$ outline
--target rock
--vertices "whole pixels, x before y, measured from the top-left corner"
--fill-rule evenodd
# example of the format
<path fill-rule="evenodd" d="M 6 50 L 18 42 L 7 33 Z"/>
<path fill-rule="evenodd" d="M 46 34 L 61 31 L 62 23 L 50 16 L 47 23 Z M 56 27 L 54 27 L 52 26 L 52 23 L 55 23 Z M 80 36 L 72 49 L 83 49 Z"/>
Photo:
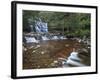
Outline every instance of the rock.
<path fill-rule="evenodd" d="M 23 51 L 27 51 L 27 47 L 26 49 L 23 45 Z"/>
<path fill-rule="evenodd" d="M 31 47 L 28 48 L 31 49 L 35 46 L 31 46 Z"/>
<path fill-rule="evenodd" d="M 32 53 L 36 52 L 36 50 L 33 50 Z"/>
<path fill-rule="evenodd" d="M 69 47 L 68 43 L 67 45 L 66 43 L 65 47 Z"/>
<path fill-rule="evenodd" d="M 40 47 L 40 45 L 38 45 L 33 49 L 36 49 Z"/>
<path fill-rule="evenodd" d="M 58 63 L 57 59 L 56 61 L 55 59 L 54 63 Z"/>
<path fill-rule="evenodd" d="M 79 58 L 81 56 L 89 56 L 90 54 L 89 49 L 86 49 L 85 48 L 78 50 L 79 55 L 78 53 Z"/>
<path fill-rule="evenodd" d="M 42 51 L 41 54 L 42 54 L 46 53 Z"/>

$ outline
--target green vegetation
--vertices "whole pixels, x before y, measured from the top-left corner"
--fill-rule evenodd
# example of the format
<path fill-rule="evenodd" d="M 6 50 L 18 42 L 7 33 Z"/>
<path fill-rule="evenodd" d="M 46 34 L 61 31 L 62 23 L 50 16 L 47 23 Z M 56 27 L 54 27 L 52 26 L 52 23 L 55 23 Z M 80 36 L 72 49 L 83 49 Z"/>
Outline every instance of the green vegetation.
<path fill-rule="evenodd" d="M 28 11 L 24 10 L 23 13 L 23 31 L 28 31 L 29 24 L 35 25 L 33 24 L 35 24 L 35 20 L 37 20 L 37 18 L 41 18 L 43 22 L 47 22 L 48 24 L 48 28 L 49 32 L 53 32 L 57 31 L 65 35 L 69 35 L 81 37 L 86 36 L 86 37 L 90 37 L 90 26 L 91 26 L 90 24 L 91 20 L 90 22 L 91 15 L 87 13 L 75 13 L 61 12 L 57 12 L 41 11 Z"/>

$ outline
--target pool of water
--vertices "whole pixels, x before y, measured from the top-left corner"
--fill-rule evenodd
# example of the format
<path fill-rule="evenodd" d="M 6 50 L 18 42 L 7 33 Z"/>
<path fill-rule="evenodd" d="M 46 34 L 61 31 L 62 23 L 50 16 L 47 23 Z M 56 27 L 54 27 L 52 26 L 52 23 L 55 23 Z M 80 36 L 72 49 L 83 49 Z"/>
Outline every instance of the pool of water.
<path fill-rule="evenodd" d="M 81 57 L 83 60 L 79 62 L 81 63 L 79 64 L 83 64 L 85 66 L 89 66 L 90 64 L 90 46 L 88 49 L 88 45 L 87 45 L 76 40 L 70 39 L 65 39 L 63 40 L 47 40 L 41 41 L 38 43 L 29 43 L 23 44 L 23 69 L 34 69 L 49 68 L 53 68 L 66 67 L 70 67 L 77 66 L 73 64 L 75 63 L 70 64 L 70 61 L 67 65 L 67 62 L 69 58 L 70 56 L 71 58 L 71 53 L 74 52 L 82 51 L 84 49 L 88 52 L 86 53 L 81 53 L 87 57 L 82 58 L 84 56 L 79 57 L 81 56 L 79 54 L 78 56 L 81 60 Z M 85 60 L 88 60 L 87 63 Z M 75 59 L 72 60 L 75 61 Z M 76 61 L 78 62 L 77 59 Z M 87 55 L 88 53 L 88 57 Z"/>

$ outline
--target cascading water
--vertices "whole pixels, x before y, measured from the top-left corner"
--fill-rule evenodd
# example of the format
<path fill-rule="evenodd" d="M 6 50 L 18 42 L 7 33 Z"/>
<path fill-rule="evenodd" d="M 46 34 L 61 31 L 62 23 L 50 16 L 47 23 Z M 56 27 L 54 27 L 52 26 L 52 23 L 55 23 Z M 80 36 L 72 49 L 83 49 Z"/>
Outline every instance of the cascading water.
<path fill-rule="evenodd" d="M 39 20 L 37 21 L 35 21 L 35 28 L 37 33 L 45 32 L 49 32 L 48 31 L 47 23 L 43 22 L 42 21 L 39 17 Z"/>
<path fill-rule="evenodd" d="M 44 36 L 42 36 L 42 40 L 50 40 L 48 37 Z"/>
<path fill-rule="evenodd" d="M 60 36 L 60 39 L 68 39 L 64 36 Z"/>
<path fill-rule="evenodd" d="M 26 41 L 26 43 L 37 43 L 40 42 L 33 37 L 25 37 Z"/>
<path fill-rule="evenodd" d="M 82 61 L 81 58 L 78 57 L 78 52 L 72 52 L 70 56 L 68 57 L 67 64 L 71 64 L 75 66 L 86 66 L 80 62 Z"/>
<path fill-rule="evenodd" d="M 79 67 L 84 66 L 88 65 L 87 66 L 91 64 L 89 62 L 90 58 L 90 54 L 88 50 L 83 48 L 83 50 L 82 48 L 80 52 L 80 50 L 77 52 L 73 51 L 68 58 L 62 61 L 62 65 L 64 65 L 62 67 L 70 66 L 68 67 L 73 66 Z"/>
<path fill-rule="evenodd" d="M 59 39 L 58 36 L 54 36 L 53 35 L 52 40 L 56 40 Z"/>
<path fill-rule="evenodd" d="M 54 35 L 53 33 L 51 37 L 51 33 L 48 32 L 48 25 L 45 21 L 44 23 L 39 17 L 38 20 L 32 21 L 32 20 L 30 21 L 35 23 L 35 25 L 31 25 L 34 23 L 30 23 L 29 28 L 30 26 L 31 31 L 30 29 L 30 32 L 36 32 L 37 36 L 34 36 L 34 33 L 32 37 L 26 37 L 25 40 L 26 38 L 26 43 L 33 43 L 31 42 L 36 43 L 37 43 L 41 40 L 57 40 L 61 39 L 59 40 L 66 39 L 66 37 L 61 35 L 56 35 L 54 32 Z M 34 38 L 36 37 L 41 37 L 39 38 Z M 29 36 L 31 36 L 30 34 Z"/>

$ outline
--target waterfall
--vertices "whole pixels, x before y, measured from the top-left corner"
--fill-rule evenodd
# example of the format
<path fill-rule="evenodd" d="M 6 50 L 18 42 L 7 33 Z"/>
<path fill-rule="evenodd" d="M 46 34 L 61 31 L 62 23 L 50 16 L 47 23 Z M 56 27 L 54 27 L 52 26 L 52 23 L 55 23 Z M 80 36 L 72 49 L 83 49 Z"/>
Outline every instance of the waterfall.
<path fill-rule="evenodd" d="M 77 66 L 86 66 L 84 64 L 80 63 L 82 61 L 81 58 L 78 57 L 78 52 L 72 52 L 70 56 L 68 57 L 67 64 L 71 64 Z"/>
<path fill-rule="evenodd" d="M 35 21 L 35 28 L 37 33 L 46 32 L 48 32 L 48 26 L 46 22 L 42 22 L 42 21 L 39 17 L 39 20 Z"/>
<path fill-rule="evenodd" d="M 45 21 L 44 23 L 40 18 L 36 19 L 38 20 L 32 21 L 34 19 L 29 19 L 29 24 L 31 25 L 29 25 L 31 33 L 32 32 L 36 32 L 36 34 L 32 33 L 28 34 L 28 38 L 27 36 L 25 37 L 26 43 L 37 43 L 41 40 L 59 40 L 66 39 L 66 37 L 62 35 L 55 33 L 57 34 L 53 33 L 51 36 L 51 33 L 48 32 L 48 25 Z M 34 26 L 33 24 L 34 21 Z"/>
<path fill-rule="evenodd" d="M 23 38 L 26 43 L 37 43 L 42 40 L 44 41 L 49 40 L 61 40 L 68 39 L 66 37 L 62 36 L 59 37 L 59 35 L 52 35 L 52 36 L 45 34 L 46 35 L 40 34 L 39 34 L 36 36 L 32 35 L 32 37 L 30 33 L 27 38 L 27 36 L 26 36 Z"/>
<path fill-rule="evenodd" d="M 74 66 L 81 67 L 82 66 L 86 66 L 90 65 L 89 62 L 90 58 L 90 54 L 89 53 L 86 49 L 82 49 L 81 51 L 77 52 L 72 52 L 68 58 L 62 61 L 62 65 L 64 65 L 61 67 L 65 67 L 68 66 L 66 67 Z M 86 62 L 86 60 L 87 60 L 87 61 Z"/>

